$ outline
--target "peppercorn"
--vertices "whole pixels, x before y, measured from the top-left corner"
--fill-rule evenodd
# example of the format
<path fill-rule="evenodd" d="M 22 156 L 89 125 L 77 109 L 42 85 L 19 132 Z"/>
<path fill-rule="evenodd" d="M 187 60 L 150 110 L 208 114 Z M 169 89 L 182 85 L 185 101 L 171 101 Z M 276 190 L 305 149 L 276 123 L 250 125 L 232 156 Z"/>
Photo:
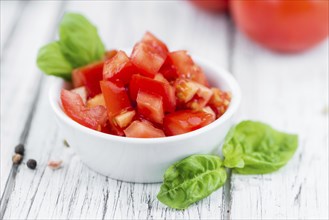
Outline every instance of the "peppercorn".
<path fill-rule="evenodd" d="M 15 148 L 15 153 L 17 154 L 24 155 L 25 149 L 24 145 L 22 144 L 18 144 Z"/>
<path fill-rule="evenodd" d="M 37 165 L 37 164 L 36 160 L 32 159 L 29 159 L 27 162 L 27 167 L 31 169 L 35 169 Z"/>
<path fill-rule="evenodd" d="M 15 154 L 12 158 L 13 163 L 17 165 L 20 164 L 23 158 L 24 157 L 20 154 Z"/>

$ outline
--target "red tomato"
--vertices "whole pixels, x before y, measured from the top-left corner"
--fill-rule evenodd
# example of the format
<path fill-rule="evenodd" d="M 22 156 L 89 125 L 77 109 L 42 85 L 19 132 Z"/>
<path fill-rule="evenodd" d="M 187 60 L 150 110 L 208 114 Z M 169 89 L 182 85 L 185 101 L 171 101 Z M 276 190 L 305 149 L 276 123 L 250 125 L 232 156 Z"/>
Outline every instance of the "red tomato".
<path fill-rule="evenodd" d="M 220 11 L 226 10 L 228 7 L 228 0 L 190 0 L 190 2 L 194 4 L 196 6 L 202 9 L 215 12 Z"/>
<path fill-rule="evenodd" d="M 80 95 L 70 91 L 62 89 L 61 94 L 61 100 L 63 108 L 66 114 L 75 121 L 79 123 L 80 124 L 95 130 L 101 130 L 102 125 L 105 125 L 107 118 L 106 108 L 103 106 L 98 106 L 91 108 L 87 108 L 84 104 Z"/>
<path fill-rule="evenodd" d="M 186 51 L 176 51 L 168 54 L 172 63 L 175 67 L 176 70 L 179 77 L 182 78 L 190 79 L 203 85 L 208 86 L 209 84 L 207 80 L 205 75 L 202 70 L 199 66 L 195 64 L 191 57 L 188 55 Z"/>
<path fill-rule="evenodd" d="M 178 111 L 167 115 L 165 116 L 163 125 L 165 134 L 169 136 L 182 134 L 196 130 L 209 124 L 214 121 L 214 117 L 212 115 L 202 111 L 182 110 L 183 111 Z"/>
<path fill-rule="evenodd" d="M 101 81 L 100 84 L 103 96 L 104 96 L 105 103 L 107 108 L 109 118 L 112 120 L 115 116 L 128 109 L 131 108 L 131 104 L 128 95 L 124 86 L 120 81 L 113 82 L 111 81 Z"/>
<path fill-rule="evenodd" d="M 93 97 L 101 92 L 100 86 L 99 85 L 99 81 L 101 81 L 103 77 L 103 71 L 104 61 L 99 61 L 94 63 L 93 63 L 73 70 L 72 74 L 72 78 L 73 84 L 75 88 L 78 87 L 85 86 L 87 90 L 88 94 L 88 97 Z"/>
<path fill-rule="evenodd" d="M 228 107 L 231 99 L 231 97 L 230 93 L 222 91 L 217 88 L 212 88 L 211 90 L 213 91 L 213 95 L 209 101 L 208 104 L 216 114 L 216 118 L 218 118 L 222 115 L 224 114 Z"/>
<path fill-rule="evenodd" d="M 135 45 L 131 55 L 131 59 L 133 63 L 143 75 L 153 78 L 156 73 L 157 73 L 164 62 L 167 55 L 162 54 L 158 53 L 158 50 L 150 45 L 142 42 Z"/>
<path fill-rule="evenodd" d="M 115 125 L 121 128 L 124 128 L 128 126 L 132 121 L 135 116 L 136 112 L 135 110 L 131 110 L 123 112 L 116 116 L 115 117 L 114 119 Z"/>
<path fill-rule="evenodd" d="M 143 90 L 145 92 L 153 94 L 156 94 L 162 97 L 164 111 L 169 112 L 173 112 L 175 109 L 176 103 L 175 92 L 173 87 L 172 87 L 167 83 L 165 83 L 149 78 L 139 75 L 133 75 L 131 79 L 129 88 L 130 90 L 130 96 L 132 100 L 136 100 L 137 99 L 137 95 L 139 90 Z"/>
<path fill-rule="evenodd" d="M 329 18 L 329 1 L 325 0 L 322 1 L 310 0 L 287 1 L 281 0 L 261 1 L 249 0 L 235 0 L 231 2 L 231 8 L 234 19 L 239 29 L 252 39 L 264 46 L 276 50 L 286 52 L 298 52 L 310 48 L 326 38 L 328 36 Z"/>
<path fill-rule="evenodd" d="M 141 41 L 150 45 L 157 50 L 160 55 L 161 53 L 161 56 L 166 56 L 169 51 L 166 45 L 152 34 L 150 32 L 146 32 L 143 37 Z"/>
<path fill-rule="evenodd" d="M 162 98 L 161 96 L 153 94 L 150 94 L 141 90 L 139 90 L 137 97 L 137 104 L 138 112 L 146 118 L 153 122 L 161 124 L 163 123 L 164 114 Z"/>
<path fill-rule="evenodd" d="M 118 51 L 115 56 L 105 62 L 103 70 L 103 80 L 107 80 L 111 79 L 112 81 L 116 80 L 120 80 L 121 81 L 125 84 L 129 83 L 129 82 L 131 78 L 132 74 L 136 73 L 135 67 L 133 65 L 126 53 L 122 51 Z"/>
<path fill-rule="evenodd" d="M 118 51 L 116 50 L 108 50 L 110 51 L 106 51 L 105 54 L 105 60 L 109 60 L 110 59 L 116 55 Z"/>
<path fill-rule="evenodd" d="M 171 81 L 175 80 L 178 76 L 178 75 L 177 71 L 170 58 L 168 55 L 164 63 L 160 69 L 159 72 L 160 73 L 168 80 Z"/>
<path fill-rule="evenodd" d="M 126 137 L 145 138 L 152 138 L 165 137 L 165 135 L 163 131 L 152 126 L 152 124 L 145 121 L 141 122 L 142 121 L 135 121 L 131 123 L 129 127 L 124 130 Z"/>

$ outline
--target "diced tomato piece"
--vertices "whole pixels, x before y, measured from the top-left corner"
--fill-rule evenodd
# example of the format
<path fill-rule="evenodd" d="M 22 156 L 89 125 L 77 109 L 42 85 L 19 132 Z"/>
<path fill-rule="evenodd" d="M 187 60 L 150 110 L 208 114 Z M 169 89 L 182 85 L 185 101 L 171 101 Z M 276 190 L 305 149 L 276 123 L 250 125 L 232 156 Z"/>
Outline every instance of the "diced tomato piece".
<path fill-rule="evenodd" d="M 176 103 L 175 92 L 173 87 L 166 83 L 165 83 L 152 79 L 139 75 L 133 75 L 131 80 L 130 83 L 130 96 L 132 100 L 136 100 L 137 98 L 138 91 L 141 90 L 148 93 L 156 94 L 162 97 L 163 105 L 165 113 L 166 112 L 173 112 L 175 109 Z"/>
<path fill-rule="evenodd" d="M 76 89 L 76 87 L 85 86 L 86 88 L 88 93 L 88 97 L 93 97 L 101 92 L 99 81 L 101 81 L 103 77 L 103 71 L 104 61 L 99 61 L 94 63 L 86 65 L 87 66 L 80 67 L 72 71 L 72 78 L 73 84 Z"/>
<path fill-rule="evenodd" d="M 214 121 L 214 119 L 212 115 L 204 112 L 203 111 L 181 110 L 183 111 L 179 111 L 166 115 L 164 119 L 164 125 L 163 123 L 165 134 L 169 136 L 182 134 L 196 130 L 209 124 Z"/>
<path fill-rule="evenodd" d="M 155 48 L 158 52 L 159 54 L 163 54 L 163 56 L 166 56 L 169 51 L 166 45 L 152 34 L 150 32 L 146 32 L 143 37 L 141 41 L 150 45 Z"/>
<path fill-rule="evenodd" d="M 126 90 L 123 84 L 119 81 L 114 82 L 110 81 L 101 81 L 100 84 L 102 92 L 108 112 L 109 119 L 112 120 L 115 116 L 128 109 L 131 108 L 131 104 Z"/>
<path fill-rule="evenodd" d="M 205 107 L 204 108 L 203 106 L 202 111 L 211 115 L 212 115 L 214 121 L 216 119 L 216 115 L 214 111 L 213 111 L 211 107 L 207 106 Z"/>
<path fill-rule="evenodd" d="M 110 80 L 114 81 L 116 80 L 120 80 L 125 84 L 129 83 L 130 80 L 132 75 L 137 72 L 136 71 L 136 70 L 126 53 L 122 51 L 118 51 L 116 55 L 110 59 L 106 61 L 105 62 L 103 70 L 103 79 L 106 80 Z"/>
<path fill-rule="evenodd" d="M 196 94 L 193 99 L 186 104 L 186 107 L 193 110 L 200 110 L 206 106 L 213 95 L 213 91 L 210 89 L 209 88 L 197 83 L 194 83 L 198 86 L 198 90 Z"/>
<path fill-rule="evenodd" d="M 159 71 L 167 80 L 171 81 L 176 80 L 177 77 L 178 79 L 178 74 L 176 68 L 172 62 L 170 56 L 167 56 L 167 57 L 164 63 L 160 69 Z"/>
<path fill-rule="evenodd" d="M 126 136 L 126 137 L 145 138 L 152 138 L 165 137 L 165 136 L 164 132 L 160 129 L 158 129 L 151 125 L 151 123 L 143 122 L 139 121 L 135 121 L 131 123 L 130 126 L 125 129 L 124 132 Z"/>
<path fill-rule="evenodd" d="M 121 136 L 125 136 L 124 132 L 122 131 L 124 130 L 119 127 L 111 125 L 112 124 L 108 121 L 105 126 L 102 127 L 101 132 L 113 135 Z"/>
<path fill-rule="evenodd" d="M 71 92 L 73 92 L 79 95 L 81 96 L 79 97 L 81 97 L 84 104 L 86 104 L 87 100 L 87 92 L 86 87 L 82 86 L 81 87 L 77 87 L 77 88 L 71 90 Z"/>
<path fill-rule="evenodd" d="M 106 107 L 106 106 L 103 94 L 101 93 L 97 95 L 87 101 L 87 107 L 94 107 L 100 105 Z"/>
<path fill-rule="evenodd" d="M 80 124 L 95 130 L 101 130 L 101 127 L 105 124 L 107 120 L 107 116 L 106 109 L 104 106 L 98 106 L 91 108 L 87 108 L 84 104 L 80 95 L 70 91 L 62 89 L 61 94 L 61 99 L 63 108 L 66 114 L 75 121 L 79 123 Z"/>
<path fill-rule="evenodd" d="M 154 80 L 155 80 L 165 83 L 169 84 L 168 80 L 160 73 L 157 73 L 154 78 Z"/>
<path fill-rule="evenodd" d="M 195 95 L 198 92 L 199 88 L 199 84 L 196 83 L 191 80 L 178 78 L 180 79 L 178 79 L 176 80 L 174 85 L 175 85 L 176 96 L 177 100 L 181 103 L 186 103 L 190 101 Z"/>
<path fill-rule="evenodd" d="M 114 118 L 115 124 L 117 124 L 120 128 L 124 128 L 128 126 L 132 121 L 136 113 L 135 110 L 133 110 L 129 111 L 123 112 L 118 115 Z"/>
<path fill-rule="evenodd" d="M 212 92 L 213 90 L 213 95 L 210 100 L 208 104 L 213 109 L 216 114 L 217 119 L 218 118 L 222 115 L 224 114 L 228 107 L 231 100 L 231 96 L 230 93 L 219 90 L 221 89 L 215 88 L 211 88 Z"/>
<path fill-rule="evenodd" d="M 149 44 L 148 43 L 140 42 L 135 45 L 131 55 L 131 60 L 133 64 L 137 67 L 141 74 L 153 78 L 156 73 L 158 72 L 165 60 L 167 55 L 167 53 L 163 53 L 156 48 Z"/>
<path fill-rule="evenodd" d="M 176 51 L 168 54 L 168 57 L 169 55 L 171 61 L 175 67 L 179 76 L 179 77 L 184 78 L 190 79 L 208 87 L 209 85 L 205 75 L 202 70 L 199 66 L 195 64 L 191 57 L 188 55 L 186 51 Z"/>
<path fill-rule="evenodd" d="M 158 95 L 148 93 L 141 90 L 139 90 L 137 97 L 137 104 L 138 112 L 144 116 L 147 119 L 153 122 L 155 122 L 161 124 L 163 123 L 164 113 L 163 106 L 162 97 Z"/>
<path fill-rule="evenodd" d="M 105 54 L 104 58 L 105 60 L 109 60 L 110 59 L 116 55 L 118 51 L 116 50 L 108 50 L 110 51 L 106 51 Z"/>

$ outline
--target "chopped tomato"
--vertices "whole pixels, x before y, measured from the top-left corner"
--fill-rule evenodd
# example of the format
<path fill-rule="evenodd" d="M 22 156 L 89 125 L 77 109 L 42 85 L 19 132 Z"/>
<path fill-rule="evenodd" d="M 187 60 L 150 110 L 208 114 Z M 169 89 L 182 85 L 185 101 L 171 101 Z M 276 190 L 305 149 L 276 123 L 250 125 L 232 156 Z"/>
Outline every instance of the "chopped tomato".
<path fill-rule="evenodd" d="M 110 59 L 106 61 L 105 62 L 103 70 L 103 79 L 106 80 L 110 80 L 114 81 L 115 80 L 119 80 L 121 81 L 125 84 L 129 83 L 130 80 L 132 75 L 136 72 L 135 68 L 129 58 L 126 54 L 126 53 L 122 51 L 118 51 L 115 56 L 114 56 Z"/>
<path fill-rule="evenodd" d="M 87 101 L 87 107 L 94 107 L 100 105 L 106 107 L 106 106 L 103 94 L 102 93 L 95 96 Z"/>
<path fill-rule="evenodd" d="M 167 56 L 167 57 L 164 63 L 160 69 L 159 71 L 167 80 L 172 81 L 178 78 L 178 74 L 176 68 L 171 60 L 170 56 Z"/>
<path fill-rule="evenodd" d="M 214 119 L 212 115 L 202 111 L 182 110 L 183 111 L 179 111 L 166 115 L 164 119 L 164 132 L 169 136 L 182 134 L 196 130 L 209 124 L 214 121 Z"/>
<path fill-rule="evenodd" d="M 95 130 L 101 130 L 101 127 L 106 123 L 107 117 L 106 108 L 103 106 L 98 106 L 91 108 L 87 108 L 84 104 L 80 95 L 70 91 L 62 89 L 61 94 L 61 99 L 63 108 L 66 114 L 75 121 L 79 123 L 80 124 Z"/>
<path fill-rule="evenodd" d="M 216 114 L 216 118 L 218 118 L 222 115 L 224 114 L 228 107 L 231 100 L 231 96 L 230 93 L 219 90 L 221 89 L 215 88 L 210 89 L 213 91 L 213 95 L 208 104 L 213 110 Z"/>
<path fill-rule="evenodd" d="M 214 111 L 213 111 L 211 107 L 207 106 L 205 107 L 204 108 L 203 106 L 202 111 L 211 115 L 212 115 L 214 121 L 216 119 L 216 115 Z"/>
<path fill-rule="evenodd" d="M 131 123 L 130 126 L 125 129 L 124 132 L 126 136 L 126 137 L 145 138 L 152 138 L 165 137 L 165 135 L 163 131 L 154 127 L 151 123 L 148 123 L 144 121 L 143 122 L 139 121 L 135 121 Z"/>
<path fill-rule="evenodd" d="M 203 85 L 208 86 L 209 86 L 209 84 L 207 80 L 205 75 L 202 70 L 199 66 L 195 64 L 191 57 L 188 55 L 186 51 L 174 51 L 176 52 L 172 52 L 167 56 L 169 56 L 171 61 L 175 67 L 179 76 L 179 77 L 184 78 L 190 79 Z"/>
<path fill-rule="evenodd" d="M 189 109 L 196 110 L 200 110 L 207 105 L 213 94 L 213 91 L 210 89 L 209 88 L 197 83 L 194 83 L 198 86 L 198 90 L 196 94 L 193 99 L 186 104 L 186 105 Z"/>
<path fill-rule="evenodd" d="M 163 107 L 162 97 L 158 95 L 147 93 L 141 90 L 139 90 L 137 97 L 137 104 L 138 112 L 143 115 L 146 119 L 148 119 L 153 122 L 155 122 L 161 124 L 163 123 L 164 112 Z"/>
<path fill-rule="evenodd" d="M 99 85 L 99 81 L 101 81 L 103 77 L 103 71 L 104 61 L 99 61 L 94 63 L 86 65 L 87 66 L 80 67 L 72 71 L 72 78 L 73 84 L 75 88 L 78 87 L 85 86 L 87 90 L 88 94 L 88 97 L 93 97 L 101 92 L 100 86 Z"/>
<path fill-rule="evenodd" d="M 177 100 L 181 103 L 186 103 L 190 101 L 195 95 L 198 92 L 199 88 L 198 84 L 192 81 L 187 79 L 182 79 L 180 78 L 175 81 L 175 88 Z"/>
<path fill-rule="evenodd" d="M 154 78 L 154 80 L 155 80 L 165 83 L 169 84 L 168 80 L 160 73 L 157 73 Z"/>
<path fill-rule="evenodd" d="M 160 54 L 162 54 L 162 56 L 166 56 L 169 51 L 166 45 L 152 34 L 150 32 L 146 32 L 143 37 L 141 41 L 150 45 L 155 48 L 158 52 Z"/>
<path fill-rule="evenodd" d="M 86 87 L 82 86 L 81 87 L 77 87 L 77 88 L 70 90 L 73 92 L 79 95 L 81 96 L 79 97 L 81 97 L 84 104 L 86 104 L 87 100 L 87 92 Z"/>
<path fill-rule="evenodd" d="M 104 58 L 105 60 L 109 60 L 110 59 L 116 55 L 118 51 L 116 50 L 110 50 L 105 52 L 105 57 Z"/>
<path fill-rule="evenodd" d="M 122 112 L 127 110 L 127 109 L 131 108 L 131 104 L 128 95 L 124 86 L 120 81 L 113 82 L 111 81 L 101 81 L 100 84 L 108 112 L 109 119 L 111 119 Z"/>
<path fill-rule="evenodd" d="M 163 53 L 156 48 L 149 44 L 148 43 L 140 42 L 135 45 L 133 51 L 131 55 L 131 60 L 133 64 L 137 67 L 141 74 L 153 78 L 156 73 L 158 72 L 165 60 L 167 55 L 166 53 Z"/>
<path fill-rule="evenodd" d="M 166 112 L 173 112 L 175 109 L 176 104 L 175 93 L 174 88 L 169 85 L 169 84 L 165 83 L 152 79 L 139 75 L 133 75 L 131 80 L 130 83 L 130 96 L 132 100 L 136 100 L 137 98 L 138 91 L 141 90 L 148 93 L 156 94 L 162 97 L 163 105 L 165 113 Z"/>
<path fill-rule="evenodd" d="M 128 126 L 132 121 L 136 113 L 135 110 L 131 110 L 129 111 L 123 112 L 118 115 L 114 118 L 115 124 L 119 126 L 120 128 L 124 128 Z"/>
<path fill-rule="evenodd" d="M 119 128 L 121 127 L 114 126 L 108 121 L 105 126 L 102 127 L 101 132 L 103 132 L 109 134 L 120 136 L 125 136 L 124 131 L 123 133 L 123 129 Z"/>

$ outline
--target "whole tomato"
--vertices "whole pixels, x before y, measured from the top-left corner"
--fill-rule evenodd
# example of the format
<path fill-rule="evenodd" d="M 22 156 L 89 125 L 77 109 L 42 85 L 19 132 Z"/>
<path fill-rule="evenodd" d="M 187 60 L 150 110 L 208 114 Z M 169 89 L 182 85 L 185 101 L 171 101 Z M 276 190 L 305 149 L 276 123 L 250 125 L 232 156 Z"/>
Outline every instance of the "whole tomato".
<path fill-rule="evenodd" d="M 227 9 L 228 7 L 228 0 L 190 0 L 194 5 L 202 9 L 214 12 L 223 11 Z"/>
<path fill-rule="evenodd" d="M 329 22 L 329 0 L 241 0 L 232 0 L 230 3 L 230 8 L 236 24 L 241 31 L 257 42 L 264 46 L 278 51 L 287 52 L 295 52 L 302 51 L 311 47 L 323 40 L 328 36 Z"/>

